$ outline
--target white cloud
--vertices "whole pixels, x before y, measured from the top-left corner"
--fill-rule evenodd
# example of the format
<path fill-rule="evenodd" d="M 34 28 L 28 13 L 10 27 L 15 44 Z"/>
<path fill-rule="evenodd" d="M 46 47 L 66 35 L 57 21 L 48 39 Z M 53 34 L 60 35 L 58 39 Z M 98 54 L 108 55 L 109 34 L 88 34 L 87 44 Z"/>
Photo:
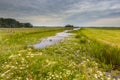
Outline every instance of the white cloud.
<path fill-rule="evenodd" d="M 109 18 L 99 19 L 95 21 L 89 23 L 86 25 L 94 26 L 98 25 L 99 26 L 114 26 L 112 27 L 116 26 L 120 27 L 120 17 L 116 18 Z"/>
<path fill-rule="evenodd" d="M 32 22 L 32 24 L 37 26 L 40 25 L 44 25 L 42 26 L 48 25 L 50 25 L 53 26 L 51 25 L 56 26 L 59 24 L 63 24 L 62 23 L 63 18 L 59 17 L 55 17 L 51 16 L 53 17 L 49 16 L 27 16 L 29 17 L 25 17 L 17 18 L 21 21 L 25 21 Z"/>
<path fill-rule="evenodd" d="M 116 0 L 112 1 L 98 1 L 97 3 L 85 1 L 77 3 L 70 7 L 66 12 L 66 13 L 71 14 L 81 13 L 86 12 L 92 12 L 96 11 L 103 12 L 101 11 L 111 10 L 118 9 L 120 12 L 120 3 L 117 3 Z"/>

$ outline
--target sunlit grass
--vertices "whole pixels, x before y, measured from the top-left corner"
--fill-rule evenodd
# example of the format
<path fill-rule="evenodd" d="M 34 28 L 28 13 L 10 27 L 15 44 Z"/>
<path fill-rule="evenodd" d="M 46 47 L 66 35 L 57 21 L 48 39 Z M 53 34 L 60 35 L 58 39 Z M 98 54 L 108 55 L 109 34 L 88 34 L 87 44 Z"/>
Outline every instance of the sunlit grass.
<path fill-rule="evenodd" d="M 88 54 L 92 54 L 90 55 L 97 58 L 102 62 L 110 64 L 113 64 L 113 66 L 118 65 L 120 65 L 120 50 L 119 46 L 120 42 L 119 41 L 120 37 L 119 32 L 120 34 L 120 30 L 118 29 L 107 29 L 101 28 L 103 29 L 99 28 L 101 29 L 97 28 L 84 28 L 77 32 L 78 35 L 76 37 L 80 39 L 80 43 L 81 41 L 82 43 L 87 41 L 86 45 L 86 49 L 87 47 L 89 52 Z"/>
<path fill-rule="evenodd" d="M 109 29 L 99 28 L 101 29 L 97 28 L 85 28 L 82 32 L 83 34 L 90 38 L 95 39 L 102 42 L 112 46 L 115 46 L 120 47 L 120 30 L 118 27 L 117 29 L 109 28 L 111 29 L 107 28 Z"/>

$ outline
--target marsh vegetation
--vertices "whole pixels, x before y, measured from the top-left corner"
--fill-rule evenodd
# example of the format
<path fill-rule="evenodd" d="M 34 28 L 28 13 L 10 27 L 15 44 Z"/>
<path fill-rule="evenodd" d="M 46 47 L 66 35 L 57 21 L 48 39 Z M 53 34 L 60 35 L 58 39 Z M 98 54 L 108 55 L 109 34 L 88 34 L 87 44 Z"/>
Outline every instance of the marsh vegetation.
<path fill-rule="evenodd" d="M 119 34 L 120 30 L 118 29 L 105 29 L 87 28 L 83 28 L 79 30 L 72 31 L 69 33 L 75 34 L 65 40 L 60 42 L 60 43 L 46 47 L 39 49 L 35 49 L 32 47 L 28 47 L 29 44 L 34 44 L 38 42 L 43 38 L 50 36 L 52 36 L 59 32 L 61 32 L 65 30 L 65 28 L 28 28 L 30 29 L 22 28 L 7 29 L 2 28 L 4 29 L 0 29 L 0 79 L 5 80 L 11 80 L 9 79 L 15 80 L 13 79 L 20 80 L 104 80 L 119 79 L 120 75 L 120 46 L 119 41 L 120 37 Z"/>

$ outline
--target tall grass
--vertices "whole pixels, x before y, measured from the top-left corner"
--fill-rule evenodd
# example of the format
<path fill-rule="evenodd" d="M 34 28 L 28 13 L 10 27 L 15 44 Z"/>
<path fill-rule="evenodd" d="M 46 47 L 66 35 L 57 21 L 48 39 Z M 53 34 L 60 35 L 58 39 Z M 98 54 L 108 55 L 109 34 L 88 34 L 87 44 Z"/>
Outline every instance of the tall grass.
<path fill-rule="evenodd" d="M 89 36 L 88 35 L 90 35 L 89 30 L 88 28 L 87 30 L 89 34 L 87 35 L 87 33 L 85 33 L 86 31 L 86 29 L 82 29 L 82 31 L 81 29 L 78 33 L 77 31 L 77 35 L 76 38 L 79 38 L 80 42 L 80 43 L 84 43 L 88 51 L 88 54 L 92 56 L 91 57 L 97 58 L 98 59 L 102 62 L 104 63 L 111 64 L 114 66 L 120 66 L 120 48 L 114 46 L 108 45 L 110 44 L 106 44 L 102 42 L 101 42 L 95 38 L 93 38 L 97 36 L 98 35 L 93 34 L 96 36 L 89 37 L 91 36 Z M 103 35 L 101 34 L 103 33 L 99 34 L 99 36 Z M 106 37 L 108 36 L 103 36 Z M 85 32 L 83 31 L 85 30 Z M 99 38 L 101 38 L 100 36 Z"/>
<path fill-rule="evenodd" d="M 92 56 L 99 59 L 101 62 L 104 62 L 108 64 L 112 64 L 114 66 L 119 65 L 120 67 L 120 48 L 111 46 L 97 41 L 95 41 L 94 40 L 90 42 L 89 45 L 90 48 L 88 48 L 90 52 L 91 56 Z"/>

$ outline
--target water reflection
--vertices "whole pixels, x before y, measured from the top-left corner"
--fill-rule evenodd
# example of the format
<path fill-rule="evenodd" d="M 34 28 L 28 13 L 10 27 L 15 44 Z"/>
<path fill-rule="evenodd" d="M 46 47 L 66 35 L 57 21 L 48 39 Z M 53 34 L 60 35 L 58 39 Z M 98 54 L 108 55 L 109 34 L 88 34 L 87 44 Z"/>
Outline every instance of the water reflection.
<path fill-rule="evenodd" d="M 69 35 L 73 35 L 71 33 L 67 33 L 72 30 L 66 30 L 63 32 L 58 33 L 54 36 L 53 36 L 46 38 L 42 39 L 40 43 L 35 44 L 32 46 L 36 49 L 43 48 L 57 43 L 65 39 L 65 38 L 71 36 Z M 74 28 L 76 29 L 72 29 L 75 30 L 77 30 L 81 28 Z"/>

